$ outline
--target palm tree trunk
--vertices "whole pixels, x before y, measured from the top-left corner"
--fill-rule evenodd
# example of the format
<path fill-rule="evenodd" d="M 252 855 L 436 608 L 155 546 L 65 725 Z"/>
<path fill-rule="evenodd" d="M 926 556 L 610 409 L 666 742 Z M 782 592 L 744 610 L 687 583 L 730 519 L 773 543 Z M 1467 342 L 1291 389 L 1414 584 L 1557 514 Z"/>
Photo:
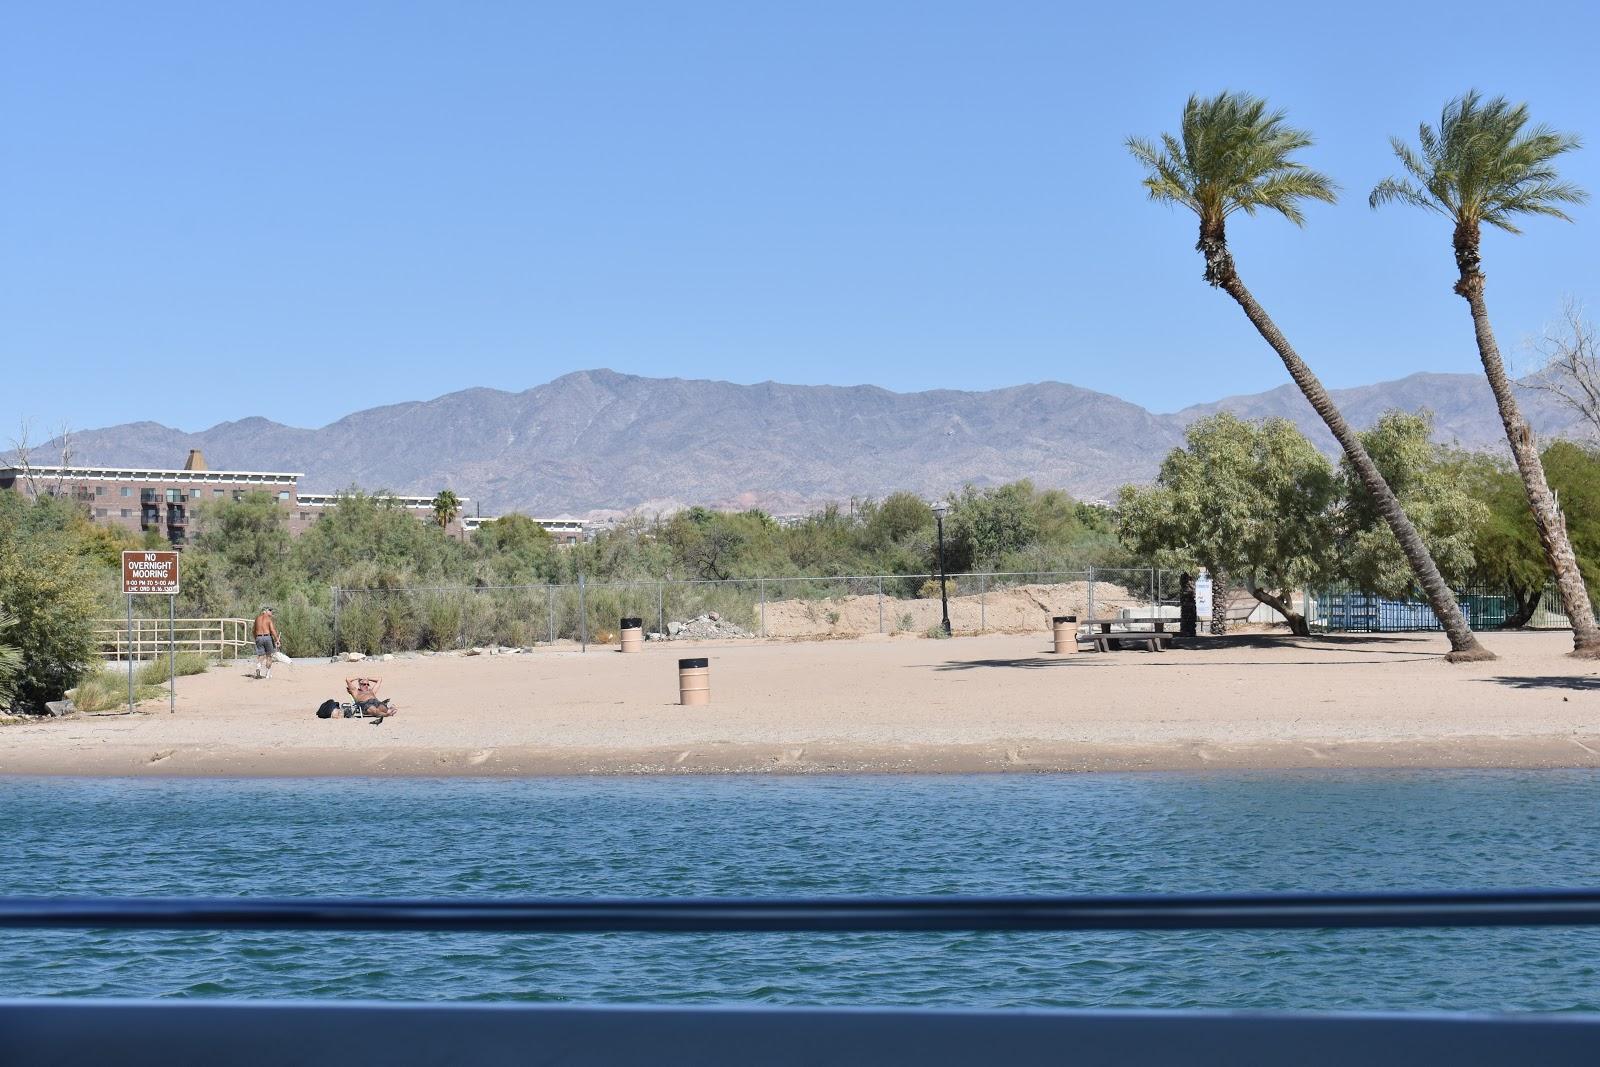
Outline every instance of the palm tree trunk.
<path fill-rule="evenodd" d="M 1448 662 L 1484 661 L 1497 658 L 1478 642 L 1456 600 L 1443 579 L 1425 543 L 1365 449 L 1309 366 L 1302 360 L 1239 278 L 1219 227 L 1212 233 L 1203 228 L 1198 248 L 1207 258 L 1207 280 L 1233 297 L 1262 336 L 1279 355 L 1294 382 L 1329 429 L 1388 524 L 1451 644 Z"/>
<path fill-rule="evenodd" d="M 1600 658 L 1600 633 L 1589 596 L 1557 502 L 1548 484 L 1534 435 L 1522 415 L 1497 346 L 1488 317 L 1484 295 L 1484 275 L 1476 267 L 1477 234 L 1457 235 L 1458 263 L 1462 269 L 1455 291 L 1466 299 L 1470 307 L 1479 353 L 1488 381 L 1494 395 L 1510 447 L 1529 502 L 1538 536 L 1557 584 L 1573 633 L 1575 657 Z M 1463 255 L 1463 243 L 1470 241 L 1470 246 Z"/>

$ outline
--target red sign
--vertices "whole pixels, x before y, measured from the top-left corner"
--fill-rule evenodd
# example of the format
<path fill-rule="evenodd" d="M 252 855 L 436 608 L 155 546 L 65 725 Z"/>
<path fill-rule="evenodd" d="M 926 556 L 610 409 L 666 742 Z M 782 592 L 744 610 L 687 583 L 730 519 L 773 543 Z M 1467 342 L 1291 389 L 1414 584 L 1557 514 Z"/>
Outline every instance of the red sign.
<path fill-rule="evenodd" d="M 177 595 L 179 591 L 179 553 L 175 551 L 123 551 L 122 556 L 122 590 L 125 595 Z"/>

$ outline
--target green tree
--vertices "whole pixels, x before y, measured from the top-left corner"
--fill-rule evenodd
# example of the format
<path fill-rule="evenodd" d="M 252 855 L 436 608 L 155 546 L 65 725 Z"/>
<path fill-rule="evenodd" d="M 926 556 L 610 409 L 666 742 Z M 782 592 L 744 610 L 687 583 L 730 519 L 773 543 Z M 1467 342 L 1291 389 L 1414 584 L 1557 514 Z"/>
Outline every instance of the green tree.
<path fill-rule="evenodd" d="M 1584 202 L 1585 191 L 1561 179 L 1554 161 L 1580 145 L 1577 138 L 1542 125 L 1530 128 L 1527 104 L 1512 104 L 1501 96 L 1487 100 L 1471 92 L 1446 104 L 1437 129 L 1424 123 L 1418 130 L 1419 149 L 1396 137 L 1390 142 L 1408 177 L 1384 179 L 1370 194 L 1372 208 L 1395 200 L 1442 214 L 1453 223 L 1452 243 L 1459 276 L 1453 290 L 1468 302 L 1481 362 L 1492 390 L 1549 567 L 1553 571 L 1574 635 L 1574 655 L 1600 659 L 1600 631 L 1561 513 L 1550 489 L 1533 433 L 1520 411 L 1488 317 L 1480 247 L 1482 226 L 1486 224 L 1516 235 L 1521 216 L 1540 215 L 1571 221 L 1562 207 Z"/>
<path fill-rule="evenodd" d="M 8 613 L 0 605 L 0 710 L 9 710 L 15 697 L 19 680 L 22 672 L 23 662 L 21 650 L 7 642 L 9 634 L 16 625 L 16 619 Z"/>
<path fill-rule="evenodd" d="M 1264 100 L 1247 95 L 1225 92 L 1211 98 L 1191 97 L 1185 108 L 1179 137 L 1164 133 L 1158 142 L 1130 138 L 1127 148 L 1148 170 L 1143 183 L 1153 201 L 1184 205 L 1199 217 L 1198 249 L 1206 262 L 1205 281 L 1230 295 L 1283 362 L 1293 380 L 1328 427 L 1390 527 L 1449 638 L 1452 662 L 1495 658 L 1476 639 L 1420 535 L 1353 430 L 1336 407 L 1325 388 L 1243 283 L 1227 243 L 1226 221 L 1237 213 L 1275 212 L 1299 226 L 1304 222 L 1302 207 L 1307 201 L 1335 202 L 1333 181 L 1293 159 L 1313 141 L 1308 133 L 1287 125 L 1282 111 L 1269 111 Z"/>
<path fill-rule="evenodd" d="M 1041 531 L 1033 484 L 1025 480 L 981 490 L 969 485 L 954 499 L 950 516 L 946 524 L 949 541 L 948 569 L 955 573 L 993 567 L 1005 554 L 1017 552 L 1038 541 Z"/>
<path fill-rule="evenodd" d="M 12 680 L 14 706 L 32 710 L 60 697 L 75 685 L 94 660 L 93 622 L 100 604 L 96 592 L 105 573 L 95 565 L 93 551 L 76 531 L 75 510 L 48 499 L 28 503 L 16 494 L 0 493 L 0 606 L 12 619 L 5 641 L 21 653 L 21 667 Z"/>
<path fill-rule="evenodd" d="M 1472 571 L 1475 533 L 1487 516 L 1487 506 L 1473 497 L 1461 478 L 1457 463 L 1432 441 L 1432 420 L 1428 415 L 1390 411 L 1362 435 L 1363 444 L 1415 524 L 1447 581 L 1463 582 Z M 1397 597 L 1415 594 L 1414 574 L 1368 492 L 1346 462 L 1341 463 L 1345 502 L 1340 516 L 1341 572 L 1364 590 Z"/>
<path fill-rule="evenodd" d="M 445 529 L 460 515 L 462 508 L 461 500 L 452 490 L 444 489 L 437 493 L 432 503 L 433 512 L 437 523 L 441 529 Z"/>
<path fill-rule="evenodd" d="M 187 571 L 205 569 L 207 579 L 223 583 L 230 592 L 249 601 L 280 594 L 287 579 L 292 545 L 285 512 L 272 495 L 262 492 L 250 492 L 238 500 L 210 501 L 197 509 L 194 546 L 206 561 L 201 565 L 192 549 L 186 557 Z M 198 573 L 193 576 L 196 583 L 201 580 Z M 185 574 L 186 585 L 191 575 Z"/>
<path fill-rule="evenodd" d="M 1293 608 L 1293 591 L 1325 579 L 1336 556 L 1332 509 L 1340 490 L 1332 464 L 1286 419 L 1272 419 L 1252 424 L 1225 413 L 1195 422 L 1186 433 L 1186 445 L 1166 456 L 1154 487 L 1124 486 L 1118 503 L 1122 536 L 1131 549 L 1163 566 L 1190 569 L 1198 565 L 1244 583 L 1255 598 L 1282 614 L 1295 635 L 1309 635 L 1307 619 Z"/>
<path fill-rule="evenodd" d="M 1487 587 L 1506 590 L 1517 604 L 1507 620 L 1507 626 L 1525 626 L 1537 609 L 1549 577 L 1548 564 L 1526 500 L 1524 486 L 1517 472 L 1500 459 L 1479 455 L 1458 457 L 1454 475 L 1484 507 L 1484 517 L 1474 531 L 1472 580 Z M 1583 576 L 1591 588 L 1600 580 L 1600 453 L 1566 441 L 1554 442 L 1544 450 L 1541 461 L 1553 488 L 1559 495 L 1568 529 Z"/>

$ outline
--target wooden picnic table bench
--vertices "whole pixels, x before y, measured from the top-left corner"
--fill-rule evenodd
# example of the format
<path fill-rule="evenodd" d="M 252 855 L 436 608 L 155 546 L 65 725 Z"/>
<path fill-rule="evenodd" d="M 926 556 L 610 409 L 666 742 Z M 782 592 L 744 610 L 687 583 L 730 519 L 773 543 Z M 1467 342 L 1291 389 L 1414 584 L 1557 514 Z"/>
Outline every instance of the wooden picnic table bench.
<path fill-rule="evenodd" d="M 1111 633 L 1113 626 L 1127 626 L 1131 624 L 1150 625 L 1156 633 L 1165 632 L 1165 626 L 1169 624 L 1177 625 L 1180 620 L 1164 616 L 1155 616 L 1151 617 L 1131 617 L 1114 619 L 1092 620 L 1085 625 L 1091 628 L 1099 627 L 1099 633 Z"/>
<path fill-rule="evenodd" d="M 1161 652 L 1166 651 L 1175 635 L 1162 630 L 1128 630 L 1114 631 L 1104 629 L 1099 632 L 1091 632 L 1079 635 L 1077 641 L 1080 648 L 1093 648 L 1098 652 L 1108 652 L 1130 646 L 1143 647 L 1146 651 Z"/>

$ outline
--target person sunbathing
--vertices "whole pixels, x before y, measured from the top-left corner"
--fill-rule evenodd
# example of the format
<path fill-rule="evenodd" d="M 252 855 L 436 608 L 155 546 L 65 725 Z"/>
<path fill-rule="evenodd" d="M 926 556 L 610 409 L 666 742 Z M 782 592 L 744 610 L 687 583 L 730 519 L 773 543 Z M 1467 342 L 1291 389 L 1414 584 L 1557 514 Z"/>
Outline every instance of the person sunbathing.
<path fill-rule="evenodd" d="M 375 678 L 357 677 L 346 679 L 347 691 L 361 714 L 381 720 L 394 714 L 396 710 L 388 699 L 379 699 L 378 694 L 382 679 Z"/>

